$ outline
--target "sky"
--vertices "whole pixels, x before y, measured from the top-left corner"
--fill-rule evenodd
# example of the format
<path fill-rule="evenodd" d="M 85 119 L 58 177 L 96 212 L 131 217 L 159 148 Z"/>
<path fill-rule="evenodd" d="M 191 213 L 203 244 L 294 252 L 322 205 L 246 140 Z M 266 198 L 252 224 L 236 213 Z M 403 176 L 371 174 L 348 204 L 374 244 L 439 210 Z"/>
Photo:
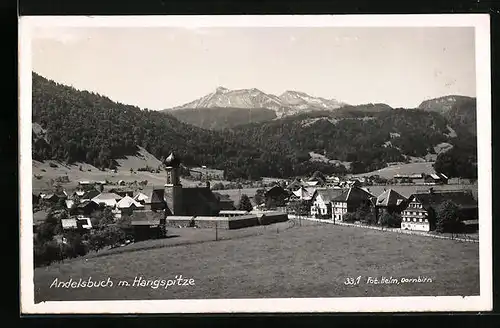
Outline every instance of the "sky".
<path fill-rule="evenodd" d="M 448 95 L 476 96 L 474 28 L 470 27 L 221 27 L 186 28 L 163 27 L 38 27 L 32 34 L 32 68 L 36 73 L 57 82 L 104 95 L 115 101 L 153 110 L 160 110 L 184 104 L 210 93 L 220 86 L 230 89 L 257 88 L 264 92 L 279 95 L 288 90 L 302 91 L 314 96 L 337 100 L 353 105 L 369 103 L 385 103 L 393 107 L 417 107 L 423 100 Z"/>

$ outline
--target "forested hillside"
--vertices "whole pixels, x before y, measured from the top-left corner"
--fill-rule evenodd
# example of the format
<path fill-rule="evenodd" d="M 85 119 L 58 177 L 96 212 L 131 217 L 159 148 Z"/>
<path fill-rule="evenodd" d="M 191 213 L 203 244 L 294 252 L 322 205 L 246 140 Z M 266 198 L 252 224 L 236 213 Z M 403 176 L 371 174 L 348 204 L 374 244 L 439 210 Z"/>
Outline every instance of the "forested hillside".
<path fill-rule="evenodd" d="M 183 122 L 207 129 L 218 130 L 229 128 L 244 124 L 263 122 L 272 120 L 276 118 L 276 113 L 272 110 L 261 108 L 190 108 L 175 110 L 165 110 L 164 112 L 173 116 Z"/>
<path fill-rule="evenodd" d="M 136 154 L 137 146 L 142 146 L 158 158 L 166 157 L 173 150 L 182 157 L 185 165 L 204 165 L 225 170 L 228 178 L 248 177 L 255 178 L 264 175 L 288 176 L 307 173 L 311 170 L 337 171 L 336 167 L 326 164 L 310 162 L 306 159 L 296 158 L 293 153 L 288 153 L 280 147 L 274 150 L 280 155 L 271 158 L 267 158 L 268 150 L 259 148 L 252 141 L 237 136 L 230 138 L 219 132 L 202 129 L 179 121 L 173 117 L 157 111 L 142 110 L 137 107 L 117 103 L 104 96 L 62 85 L 46 79 L 33 73 L 33 98 L 32 115 L 36 128 L 33 132 L 33 158 L 38 160 L 55 159 L 70 162 L 83 161 L 102 168 L 114 167 L 117 163 L 114 159 Z"/>
<path fill-rule="evenodd" d="M 351 162 L 352 173 L 367 172 L 384 167 L 388 162 L 404 160 L 405 155 L 422 156 L 433 151 L 433 147 L 442 142 L 448 142 L 455 146 L 451 166 L 454 162 L 469 163 L 475 161 L 475 136 L 467 127 L 471 116 L 462 119 L 459 115 L 446 118 L 438 112 L 413 109 L 393 109 L 383 104 L 371 104 L 360 106 L 348 106 L 335 111 L 315 112 L 287 117 L 277 120 L 249 124 L 219 131 L 212 131 L 181 122 L 172 116 L 158 111 L 142 110 L 136 107 L 114 102 L 103 96 L 61 85 L 33 73 L 33 122 L 37 124 L 33 136 L 33 157 L 38 160 L 55 159 L 69 162 L 82 161 L 103 168 L 116 166 L 116 158 L 135 154 L 137 146 L 141 146 L 158 158 L 166 157 L 173 149 L 181 156 L 186 165 L 204 165 L 225 170 L 228 178 L 257 178 L 263 176 L 286 177 L 307 174 L 319 170 L 327 174 L 346 172 L 345 167 L 331 164 L 311 161 L 309 151 L 324 155 L 328 158 Z M 448 136 L 450 123 L 458 133 L 458 137 Z M 441 161 L 449 164 L 450 158 L 441 157 Z M 467 112 L 468 109 L 458 108 L 456 112 Z"/>

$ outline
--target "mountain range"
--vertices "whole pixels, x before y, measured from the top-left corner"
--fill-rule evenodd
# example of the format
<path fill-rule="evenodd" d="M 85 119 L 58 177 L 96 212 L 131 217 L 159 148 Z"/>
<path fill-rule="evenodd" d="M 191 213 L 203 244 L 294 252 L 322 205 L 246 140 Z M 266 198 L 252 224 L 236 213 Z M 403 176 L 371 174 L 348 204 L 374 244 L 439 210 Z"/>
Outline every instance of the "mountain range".
<path fill-rule="evenodd" d="M 244 108 L 248 109 L 259 108 L 264 108 L 273 110 L 278 118 L 284 116 L 297 114 L 305 111 L 324 110 L 334 110 L 346 104 L 334 99 L 328 99 L 320 97 L 313 97 L 303 92 L 295 91 L 287 91 L 278 96 L 271 94 L 265 93 L 257 88 L 232 90 L 222 87 L 218 87 L 215 91 L 211 93 L 186 104 L 172 108 L 170 111 L 175 111 L 185 109 L 212 108 Z"/>
<path fill-rule="evenodd" d="M 163 112 L 173 116 L 183 122 L 197 126 L 205 129 L 216 130 L 231 128 L 251 123 L 261 123 L 307 113 L 314 115 L 314 113 L 324 113 L 328 116 L 341 116 L 351 112 L 363 112 L 367 113 L 379 112 L 394 109 L 390 106 L 382 103 L 370 104 L 350 105 L 335 99 L 328 99 L 321 97 L 314 97 L 300 91 L 286 91 L 278 96 L 271 94 L 265 93 L 256 88 L 232 90 L 223 87 L 219 87 L 213 92 L 183 105 L 164 110 Z M 475 98 L 456 95 L 450 95 L 423 101 L 417 108 L 424 111 L 435 112 L 445 116 L 452 122 L 459 119 L 462 124 L 468 125 L 471 132 L 475 133 L 475 111 L 469 108 L 475 109 Z"/>
<path fill-rule="evenodd" d="M 344 105 L 301 110 L 300 103 L 308 98 L 302 94 L 294 104 L 295 114 L 278 116 L 272 106 L 285 103 L 280 97 L 268 97 L 257 91 L 234 92 L 226 90 L 218 90 L 228 102 L 214 102 L 218 105 L 235 106 L 261 106 L 248 108 L 228 107 L 212 107 L 212 97 L 194 101 L 188 106 L 208 106 L 164 111 L 153 111 L 115 102 L 105 96 L 59 84 L 34 73 L 32 106 L 33 124 L 33 158 L 39 160 L 55 159 L 68 162 L 85 162 L 101 168 L 117 166 L 116 159 L 135 154 L 141 146 L 160 160 L 174 150 L 187 166 L 206 166 L 225 170 L 227 178 L 256 178 L 264 176 L 287 177 L 308 174 L 318 170 L 326 173 L 363 173 L 385 167 L 387 163 L 407 160 L 411 157 L 422 157 L 434 152 L 435 145 L 447 143 L 453 146 L 446 161 L 447 169 L 457 175 L 464 171 L 453 168 L 456 164 L 467 165 L 476 159 L 475 98 L 458 100 L 445 110 L 437 110 L 392 108 L 386 104 Z M 226 118 L 235 116 L 242 124 L 227 121 L 224 128 L 218 118 L 202 127 L 187 123 L 173 116 L 190 110 L 194 113 L 227 113 Z M 319 154 L 328 161 L 314 161 L 310 153 Z M 284 93 L 290 96 L 286 102 L 292 103 L 290 93 Z M 239 101 L 236 94 L 244 95 Z M 349 167 L 338 163 L 349 163 Z"/>

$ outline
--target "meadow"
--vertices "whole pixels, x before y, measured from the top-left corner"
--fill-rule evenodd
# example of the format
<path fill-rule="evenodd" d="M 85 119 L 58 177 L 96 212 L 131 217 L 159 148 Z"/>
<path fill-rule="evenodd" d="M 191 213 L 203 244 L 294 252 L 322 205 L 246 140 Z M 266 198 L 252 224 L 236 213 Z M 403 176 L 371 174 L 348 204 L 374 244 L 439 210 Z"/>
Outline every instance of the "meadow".
<path fill-rule="evenodd" d="M 479 253 L 478 244 L 342 226 L 301 221 L 283 224 L 277 229 L 272 225 L 261 231 L 224 232 L 234 236 L 217 241 L 213 239 L 214 231 L 209 229 L 181 229 L 170 232 L 179 236 L 159 241 L 148 241 L 128 251 L 116 251 L 55 264 L 34 270 L 35 301 L 173 299 L 265 298 L 354 297 L 407 296 L 466 296 L 479 294 Z M 60 281 L 99 280 L 111 280 L 114 286 L 95 288 L 49 288 L 56 278 Z M 132 286 L 134 279 L 153 280 L 169 280 L 181 275 L 186 279 L 192 279 L 193 285 L 187 285 L 154 288 L 150 286 Z M 390 279 L 415 278 L 420 277 L 427 281 L 396 284 L 368 284 L 369 277 Z M 346 279 L 360 277 L 358 285 L 345 285 Z M 129 286 L 119 286 L 120 281 L 129 282 Z M 185 242 L 174 242 L 183 236 Z"/>

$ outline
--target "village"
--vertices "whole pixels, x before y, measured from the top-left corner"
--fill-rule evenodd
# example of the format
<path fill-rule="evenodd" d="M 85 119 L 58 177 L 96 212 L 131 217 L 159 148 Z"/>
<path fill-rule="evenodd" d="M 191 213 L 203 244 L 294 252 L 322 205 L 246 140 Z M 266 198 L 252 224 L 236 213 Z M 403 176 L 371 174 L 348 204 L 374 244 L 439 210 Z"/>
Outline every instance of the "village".
<path fill-rule="evenodd" d="M 168 228 L 227 229 L 231 230 L 263 225 L 269 225 L 294 219 L 321 220 L 337 224 L 357 224 L 363 226 L 388 228 L 431 233 L 477 233 L 479 227 L 477 199 L 467 184 L 455 190 L 446 189 L 450 179 L 443 174 L 427 174 L 395 175 L 392 183 L 376 184 L 380 177 L 349 177 L 327 176 L 317 171 L 310 177 L 298 177 L 292 180 L 271 178 L 262 178 L 262 187 L 255 189 L 239 189 L 238 194 L 210 184 L 210 179 L 221 179 L 224 172 L 203 167 L 194 171 L 197 179 L 205 183 L 201 186 L 182 186 L 181 181 L 181 160 L 173 153 L 165 160 L 166 182 L 164 186 L 153 186 L 148 189 L 134 187 L 121 180 L 114 184 L 103 181 L 79 181 L 74 193 L 69 193 L 59 185 L 50 193 L 33 194 L 33 227 L 34 237 L 43 236 L 47 229 L 52 230 L 47 239 L 67 248 L 77 248 L 81 251 L 70 250 L 67 255 L 50 252 L 41 239 L 40 263 L 47 264 L 65 257 L 74 257 L 85 254 L 90 250 L 98 251 L 105 248 L 123 247 L 131 243 L 168 237 Z M 397 189 L 406 190 L 406 196 Z M 51 228 L 46 228 L 50 220 Z"/>

